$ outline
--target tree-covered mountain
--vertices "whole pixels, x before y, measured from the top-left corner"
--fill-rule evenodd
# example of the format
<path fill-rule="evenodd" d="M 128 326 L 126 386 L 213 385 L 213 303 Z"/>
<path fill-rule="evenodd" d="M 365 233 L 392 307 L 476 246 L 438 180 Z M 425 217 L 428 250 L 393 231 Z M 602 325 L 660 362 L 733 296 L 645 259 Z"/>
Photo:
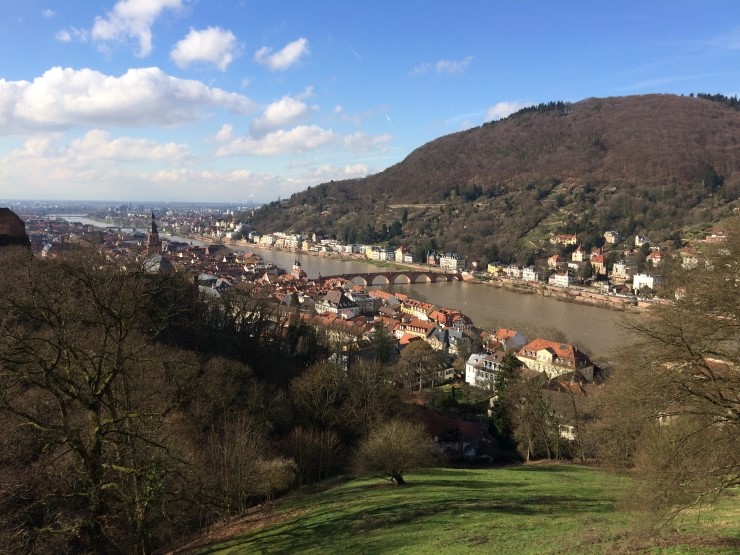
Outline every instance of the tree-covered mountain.
<path fill-rule="evenodd" d="M 421 254 L 430 249 L 461 252 L 470 258 L 530 261 L 545 244 L 550 233 L 576 233 L 587 245 L 607 230 L 618 230 L 624 237 L 635 233 L 648 234 L 655 240 L 665 240 L 703 230 L 731 213 L 740 198 L 740 116 L 737 99 L 716 95 L 689 96 L 655 95 L 588 99 L 575 103 L 553 102 L 524 109 L 504 119 L 437 139 L 413 151 L 405 160 L 377 174 L 362 179 L 332 181 L 293 195 L 290 199 L 263 206 L 249 221 L 260 231 L 291 230 L 302 232 L 315 231 L 350 242 L 385 242 L 408 245 Z"/>

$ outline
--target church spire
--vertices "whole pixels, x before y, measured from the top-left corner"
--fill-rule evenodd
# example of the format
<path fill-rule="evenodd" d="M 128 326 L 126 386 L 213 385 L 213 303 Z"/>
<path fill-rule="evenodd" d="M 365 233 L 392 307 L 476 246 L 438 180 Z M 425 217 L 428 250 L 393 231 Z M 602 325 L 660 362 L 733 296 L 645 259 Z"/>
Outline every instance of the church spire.
<path fill-rule="evenodd" d="M 151 254 L 158 253 L 161 249 L 161 241 L 159 237 L 157 225 L 155 221 L 154 213 L 152 210 L 151 217 L 151 224 L 150 229 L 147 240 L 147 251 Z"/>

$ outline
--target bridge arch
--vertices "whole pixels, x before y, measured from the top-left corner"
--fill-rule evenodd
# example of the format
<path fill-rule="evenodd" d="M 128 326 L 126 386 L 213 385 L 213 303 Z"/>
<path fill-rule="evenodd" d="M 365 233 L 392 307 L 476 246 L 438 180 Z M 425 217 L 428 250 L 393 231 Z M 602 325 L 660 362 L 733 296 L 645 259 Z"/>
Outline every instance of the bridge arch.
<path fill-rule="evenodd" d="M 393 284 L 410 284 L 412 283 L 412 279 L 406 274 L 400 274 L 395 276 L 393 280 Z"/>
<path fill-rule="evenodd" d="M 386 275 L 382 274 L 378 274 L 378 275 L 372 278 L 369 284 L 370 285 L 390 285 L 391 283 L 389 279 Z"/>
<path fill-rule="evenodd" d="M 426 273 L 422 273 L 422 274 L 417 275 L 414 281 L 414 283 L 429 283 L 433 282 L 432 278 L 427 274 Z"/>
<path fill-rule="evenodd" d="M 350 281 L 355 284 L 363 287 L 367 287 L 369 285 L 368 284 L 364 277 L 360 276 L 354 276 Z"/>

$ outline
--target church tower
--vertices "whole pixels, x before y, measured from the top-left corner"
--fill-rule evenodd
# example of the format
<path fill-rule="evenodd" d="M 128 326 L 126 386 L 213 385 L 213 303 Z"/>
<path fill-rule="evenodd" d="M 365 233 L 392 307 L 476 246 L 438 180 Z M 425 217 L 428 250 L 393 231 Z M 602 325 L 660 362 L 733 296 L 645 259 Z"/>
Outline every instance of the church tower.
<path fill-rule="evenodd" d="M 159 237 L 158 230 L 155 220 L 153 210 L 151 216 L 151 224 L 147 239 L 147 253 L 152 254 L 159 253 L 161 249 L 161 241 Z"/>
<path fill-rule="evenodd" d="M 297 279 L 302 279 L 307 277 L 307 273 L 302 269 L 300 261 L 297 259 L 295 259 L 291 273 L 291 275 Z"/>

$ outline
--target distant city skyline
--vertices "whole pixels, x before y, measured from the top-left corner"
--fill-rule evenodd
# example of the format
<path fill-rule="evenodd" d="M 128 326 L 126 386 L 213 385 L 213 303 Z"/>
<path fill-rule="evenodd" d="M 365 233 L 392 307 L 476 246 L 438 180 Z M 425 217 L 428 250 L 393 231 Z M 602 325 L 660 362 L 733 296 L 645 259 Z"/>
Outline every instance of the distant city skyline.
<path fill-rule="evenodd" d="M 740 68 L 740 5 L 735 0 L 594 2 L 590 0 L 501 2 L 478 0 L 462 3 L 380 0 L 373 2 L 230 0 L 208 2 L 193 0 L 3 0 L 0 9 L 0 199 L 44 199 L 105 201 L 223 203 L 269 202 L 323 182 L 368 176 L 401 161 L 413 150 L 438 137 L 503 117 L 525 106 L 555 100 L 576 102 L 585 98 L 657 93 L 684 94 L 703 92 L 738 96 Z"/>

